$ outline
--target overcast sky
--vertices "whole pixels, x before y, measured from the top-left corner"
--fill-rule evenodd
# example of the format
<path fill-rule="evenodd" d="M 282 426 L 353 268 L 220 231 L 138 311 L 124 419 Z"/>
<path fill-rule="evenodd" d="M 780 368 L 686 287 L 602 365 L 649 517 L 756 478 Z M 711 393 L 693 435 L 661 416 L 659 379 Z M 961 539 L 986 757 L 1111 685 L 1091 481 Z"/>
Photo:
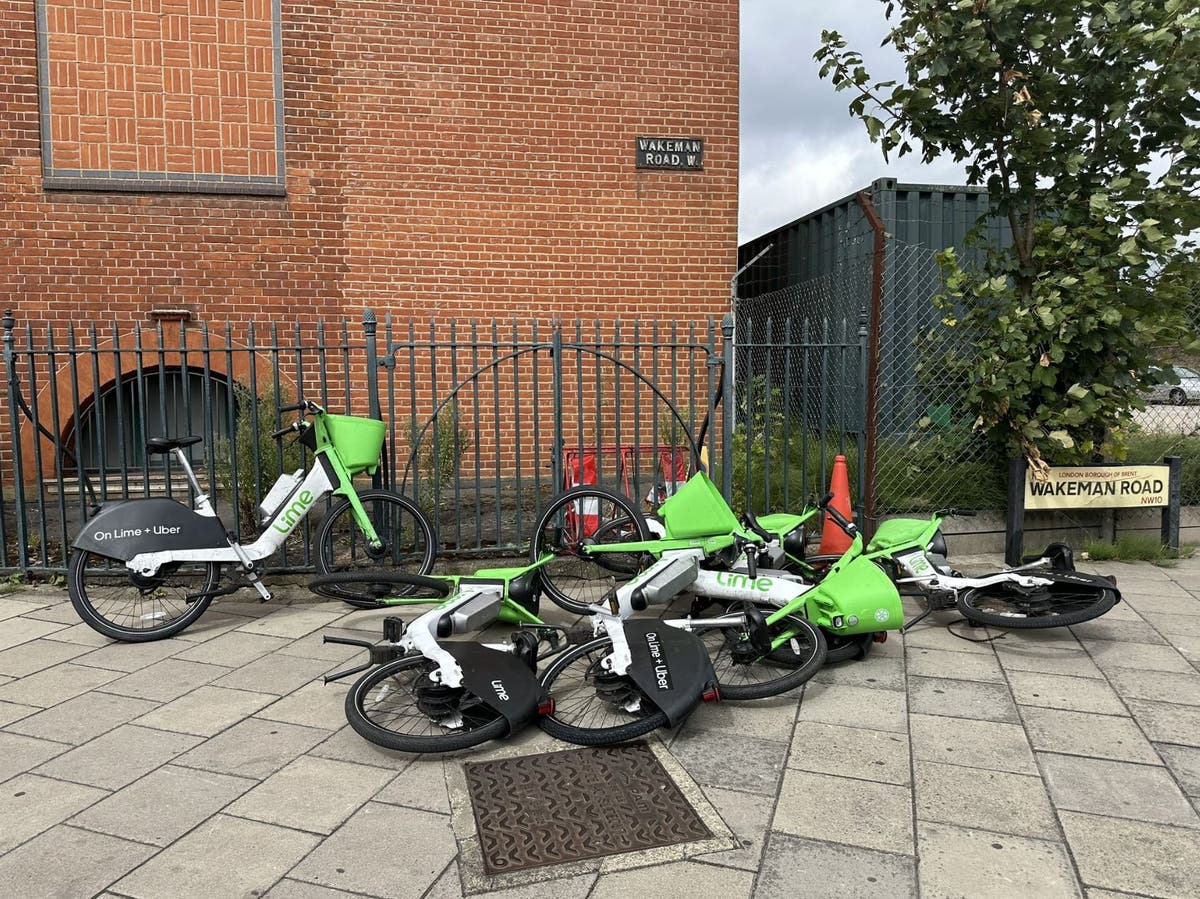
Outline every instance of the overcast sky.
<path fill-rule="evenodd" d="M 819 66 L 812 59 L 823 29 L 839 30 L 852 47 L 862 52 L 873 78 L 898 77 L 902 71 L 897 53 L 879 46 L 888 29 L 882 0 L 741 0 L 741 164 L 739 242 L 747 241 L 861 189 L 878 178 L 888 176 L 914 183 L 961 184 L 966 180 L 961 167 L 949 160 L 927 167 L 911 155 L 886 165 L 879 147 L 868 140 L 864 127 L 847 112 L 849 92 L 836 93 L 829 81 L 818 78 Z"/>

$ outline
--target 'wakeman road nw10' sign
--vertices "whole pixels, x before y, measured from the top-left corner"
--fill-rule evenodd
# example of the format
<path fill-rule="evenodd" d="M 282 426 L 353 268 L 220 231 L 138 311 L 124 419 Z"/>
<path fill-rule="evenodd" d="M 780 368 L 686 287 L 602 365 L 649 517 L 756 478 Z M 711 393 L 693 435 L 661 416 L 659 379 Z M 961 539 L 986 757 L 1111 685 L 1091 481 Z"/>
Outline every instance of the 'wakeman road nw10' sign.
<path fill-rule="evenodd" d="M 1157 507 L 1168 505 L 1169 469 L 1167 465 L 1119 465 L 1115 466 L 1050 467 L 1047 480 L 1041 481 L 1027 476 L 1025 486 L 1025 510 L 1046 510 L 1092 508 Z"/>
<path fill-rule="evenodd" d="M 688 170 L 703 170 L 703 139 L 693 138 L 636 137 L 635 142 L 636 168 Z"/>

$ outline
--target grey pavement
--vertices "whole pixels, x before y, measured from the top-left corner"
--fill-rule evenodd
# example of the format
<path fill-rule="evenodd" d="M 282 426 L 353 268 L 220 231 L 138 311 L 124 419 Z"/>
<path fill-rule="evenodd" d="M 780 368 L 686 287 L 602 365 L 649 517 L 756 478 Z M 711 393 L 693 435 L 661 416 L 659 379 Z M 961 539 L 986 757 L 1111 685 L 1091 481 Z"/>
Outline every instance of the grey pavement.
<path fill-rule="evenodd" d="M 682 726 L 654 737 L 693 797 L 726 826 L 733 839 L 656 855 L 541 871 L 526 881 L 489 880 L 472 861 L 478 840 L 460 788 L 463 762 L 491 755 L 542 752 L 560 747 L 537 730 L 451 758 L 414 757 L 378 749 L 348 729 L 342 705 L 348 682 L 324 686 L 319 678 L 357 654 L 354 649 L 321 644 L 321 633 L 375 634 L 382 615 L 324 602 L 219 602 L 191 629 L 176 639 L 141 645 L 113 644 L 79 624 L 62 590 L 37 586 L 0 597 L 0 894 L 26 897 L 258 897 L 308 899 L 357 896 L 444 899 L 483 894 L 514 899 L 671 894 L 725 899 L 791 897 L 1200 897 L 1200 560 L 1185 560 L 1172 568 L 1116 563 L 1095 566 L 1115 575 L 1127 601 L 1097 622 L 1045 634 L 972 630 L 953 614 L 934 616 L 902 639 L 894 633 L 865 660 L 826 668 L 800 691 L 762 703 L 704 705 Z M 974 558 L 970 571 L 998 561 Z"/>

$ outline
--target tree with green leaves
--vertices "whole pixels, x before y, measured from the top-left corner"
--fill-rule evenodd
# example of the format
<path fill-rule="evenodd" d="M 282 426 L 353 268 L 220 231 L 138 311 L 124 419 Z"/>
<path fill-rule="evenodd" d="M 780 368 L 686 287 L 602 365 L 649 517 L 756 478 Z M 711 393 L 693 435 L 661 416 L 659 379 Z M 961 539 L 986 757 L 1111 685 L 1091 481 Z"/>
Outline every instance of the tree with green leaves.
<path fill-rule="evenodd" d="M 1197 264 L 1191 236 L 1200 225 L 1200 93 L 1200 6 L 1191 0 L 883 0 L 891 29 L 885 40 L 904 58 L 905 81 L 874 81 L 857 53 L 835 32 L 824 31 L 816 59 L 838 90 L 850 92 L 850 108 L 887 155 L 918 153 L 925 162 L 947 155 L 964 164 L 970 184 L 987 187 L 992 214 L 1008 224 L 1010 246 L 989 248 L 984 264 L 967 267 L 950 249 L 942 254 L 946 324 L 962 330 L 981 351 L 973 358 L 947 360 L 967 369 L 967 402 L 977 415 L 976 426 L 1027 457 L 1037 471 L 1047 458 L 1062 464 L 1123 456 L 1123 432 L 1156 376 L 1152 371 L 1164 346 L 1193 348 L 1186 312 Z"/>

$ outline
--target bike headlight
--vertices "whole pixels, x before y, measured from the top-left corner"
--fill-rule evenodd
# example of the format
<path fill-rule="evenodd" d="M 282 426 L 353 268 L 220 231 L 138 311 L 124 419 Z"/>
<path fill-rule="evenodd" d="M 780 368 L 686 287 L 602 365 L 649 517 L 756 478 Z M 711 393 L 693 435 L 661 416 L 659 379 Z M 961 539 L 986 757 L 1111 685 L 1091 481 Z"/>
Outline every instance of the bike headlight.
<path fill-rule="evenodd" d="M 935 533 L 930 544 L 929 549 L 931 553 L 939 555 L 943 557 L 948 557 L 948 553 L 947 544 L 944 536 L 939 528 Z"/>

